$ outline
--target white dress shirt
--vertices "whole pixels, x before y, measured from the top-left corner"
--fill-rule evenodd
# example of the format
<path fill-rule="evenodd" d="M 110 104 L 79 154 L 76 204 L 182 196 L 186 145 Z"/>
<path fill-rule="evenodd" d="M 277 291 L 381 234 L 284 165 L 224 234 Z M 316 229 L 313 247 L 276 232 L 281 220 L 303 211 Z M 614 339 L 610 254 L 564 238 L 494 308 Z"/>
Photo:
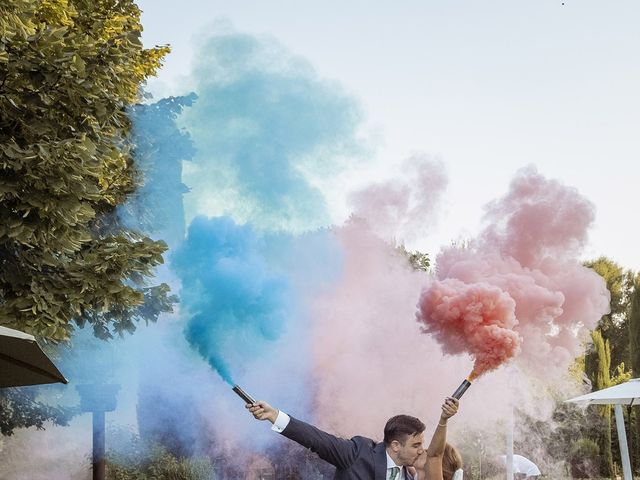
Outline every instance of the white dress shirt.
<path fill-rule="evenodd" d="M 386 480 L 390 480 L 391 476 L 392 468 L 397 466 L 400 470 L 400 472 L 398 476 L 396 476 L 396 480 L 407 480 L 406 473 L 404 467 L 397 465 L 391 458 L 388 453 L 386 453 L 387 463 Z"/>
<path fill-rule="evenodd" d="M 271 428 L 272 430 L 277 432 L 280 433 L 284 430 L 289 423 L 290 421 L 290 417 L 285 413 L 279 410 L 278 415 L 276 419 Z"/>

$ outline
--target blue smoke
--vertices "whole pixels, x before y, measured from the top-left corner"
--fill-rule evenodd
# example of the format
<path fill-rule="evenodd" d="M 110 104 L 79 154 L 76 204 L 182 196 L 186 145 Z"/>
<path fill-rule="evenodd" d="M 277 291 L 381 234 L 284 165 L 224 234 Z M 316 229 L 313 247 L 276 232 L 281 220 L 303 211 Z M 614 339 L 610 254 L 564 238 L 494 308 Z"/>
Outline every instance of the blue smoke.
<path fill-rule="evenodd" d="M 273 271 L 259 251 L 264 245 L 251 226 L 239 226 L 227 217 L 214 218 L 196 217 L 189 226 L 187 238 L 171 257 L 172 267 L 182 280 L 181 300 L 190 317 L 184 332 L 187 339 L 222 377 L 228 384 L 233 384 L 233 373 L 240 373 L 248 362 L 257 358 L 281 335 L 288 315 L 294 307 L 292 289 L 286 276 Z"/>
<path fill-rule="evenodd" d="M 182 120 L 194 140 L 197 150 L 194 162 L 185 172 L 185 181 L 193 192 L 186 199 L 188 217 L 198 213 L 209 215 L 229 215 L 241 223 L 253 223 L 257 228 L 298 232 L 328 225 L 330 221 L 324 196 L 309 180 L 308 172 L 321 170 L 326 177 L 344 168 L 345 159 L 360 151 L 355 132 L 360 122 L 359 106 L 337 84 L 321 80 L 306 62 L 294 57 L 273 40 L 263 39 L 237 33 L 221 32 L 208 39 L 197 54 L 199 61 L 193 75 L 199 100 L 183 116 Z"/>
<path fill-rule="evenodd" d="M 148 235 L 155 237 L 160 236 L 171 248 L 180 243 L 185 235 L 185 218 L 182 196 L 189 190 L 182 182 L 183 162 L 191 160 L 196 152 L 193 143 L 186 131 L 180 130 L 176 124 L 176 119 L 185 107 L 191 106 L 196 99 L 195 93 L 186 96 L 165 98 L 151 104 L 139 104 L 129 109 L 132 125 L 132 140 L 136 165 L 140 173 L 141 185 L 122 207 L 118 208 L 121 221 L 130 228 L 141 231 Z"/>

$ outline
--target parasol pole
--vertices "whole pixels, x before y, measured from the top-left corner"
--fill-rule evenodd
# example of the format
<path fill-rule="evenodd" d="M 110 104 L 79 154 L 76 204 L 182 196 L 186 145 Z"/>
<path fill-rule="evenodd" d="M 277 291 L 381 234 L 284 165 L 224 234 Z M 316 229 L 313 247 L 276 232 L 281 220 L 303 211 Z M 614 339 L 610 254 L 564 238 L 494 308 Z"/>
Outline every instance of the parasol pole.
<path fill-rule="evenodd" d="M 624 480 L 633 480 L 632 477 L 629 453 L 627 442 L 622 406 L 619 404 L 615 404 L 614 406 L 618 438 L 622 460 L 623 472 L 623 476 Z"/>

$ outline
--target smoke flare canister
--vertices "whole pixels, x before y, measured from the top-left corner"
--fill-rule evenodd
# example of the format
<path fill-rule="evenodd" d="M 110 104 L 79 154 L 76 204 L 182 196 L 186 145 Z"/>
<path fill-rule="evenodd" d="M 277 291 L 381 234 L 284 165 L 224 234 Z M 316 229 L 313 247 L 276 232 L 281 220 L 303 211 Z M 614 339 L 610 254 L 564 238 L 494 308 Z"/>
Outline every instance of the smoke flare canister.
<path fill-rule="evenodd" d="M 460 399 L 469 387 L 470 387 L 471 383 L 468 379 L 465 379 L 455 391 L 452 395 L 453 398 Z"/>
<path fill-rule="evenodd" d="M 257 402 L 249 395 L 239 386 L 238 385 L 234 385 L 232 389 L 235 393 L 239 396 L 248 404 L 253 404 Z"/>

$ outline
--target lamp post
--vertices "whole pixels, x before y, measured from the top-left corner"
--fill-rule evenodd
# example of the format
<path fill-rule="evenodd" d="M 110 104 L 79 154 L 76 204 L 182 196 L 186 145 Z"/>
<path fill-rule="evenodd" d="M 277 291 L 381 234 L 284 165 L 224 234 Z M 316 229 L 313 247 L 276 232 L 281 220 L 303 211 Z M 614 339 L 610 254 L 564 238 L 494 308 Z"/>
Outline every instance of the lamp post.
<path fill-rule="evenodd" d="M 93 465 L 93 480 L 105 480 L 106 469 L 105 454 L 105 412 L 114 411 L 117 403 L 116 395 L 121 386 L 116 384 L 94 384 L 82 384 L 75 386 L 80 396 L 81 402 L 80 407 L 82 412 L 91 412 L 93 417 L 93 453 L 92 457 Z"/>
<path fill-rule="evenodd" d="M 513 455 L 513 444 L 514 440 L 513 435 L 514 425 L 513 410 L 513 406 L 510 406 L 508 413 L 506 435 L 506 455 L 505 459 L 506 471 L 506 476 L 507 480 L 513 480 L 514 476 Z"/>

